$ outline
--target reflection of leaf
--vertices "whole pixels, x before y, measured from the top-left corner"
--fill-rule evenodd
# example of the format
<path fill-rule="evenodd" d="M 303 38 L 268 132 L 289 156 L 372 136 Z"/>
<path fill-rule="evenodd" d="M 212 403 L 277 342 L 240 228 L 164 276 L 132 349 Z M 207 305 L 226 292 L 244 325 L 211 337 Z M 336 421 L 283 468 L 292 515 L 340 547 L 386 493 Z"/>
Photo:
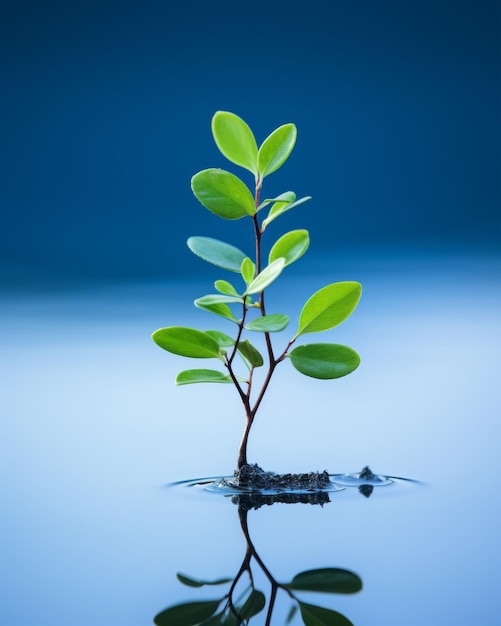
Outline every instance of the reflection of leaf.
<path fill-rule="evenodd" d="M 208 619 L 201 622 L 200 626 L 221 626 L 221 625 L 226 623 L 224 617 L 223 618 L 224 612 L 222 612 L 208 618 Z"/>
<path fill-rule="evenodd" d="M 300 609 L 303 622 L 306 626 L 353 626 L 352 622 L 348 620 L 345 616 L 335 611 L 312 605 L 301 602 L 298 602 Z"/>
<path fill-rule="evenodd" d="M 213 600 L 211 601 L 202 601 L 179 604 L 169 608 L 158 614 L 154 619 L 154 623 L 158 626 L 196 626 L 213 615 L 217 609 L 221 601 L 219 600 Z"/>
<path fill-rule="evenodd" d="M 307 591 L 311 591 L 346 594 L 353 593 L 360 591 L 362 587 L 362 581 L 357 575 L 347 570 L 336 568 L 324 568 L 301 572 L 294 577 L 292 581 L 284 586 L 290 589 Z"/>
<path fill-rule="evenodd" d="M 252 589 L 247 599 L 242 606 L 234 606 L 235 612 L 230 610 L 225 617 L 221 620 L 221 616 L 215 616 L 206 622 L 203 623 L 203 626 L 207 626 L 219 623 L 225 626 L 239 626 L 244 623 L 248 623 L 248 620 L 262 611 L 266 603 L 266 599 L 263 593 L 257 590 Z M 218 617 L 220 621 L 215 621 Z"/>
<path fill-rule="evenodd" d="M 192 578 L 184 574 L 177 573 L 177 577 L 180 582 L 188 586 L 193 587 L 201 587 L 205 585 L 217 585 L 226 583 L 231 581 L 233 579 L 227 578 L 220 579 L 213 581 L 209 581 L 197 579 Z"/>
<path fill-rule="evenodd" d="M 262 611 L 265 605 L 266 601 L 264 594 L 262 592 L 253 589 L 250 594 L 248 598 L 242 608 L 238 610 L 239 614 L 242 619 L 246 620 L 252 617 Z"/>
<path fill-rule="evenodd" d="M 296 606 L 298 605 L 293 605 L 290 610 L 286 619 L 286 624 L 289 624 L 292 620 L 297 612 L 298 607 Z"/>

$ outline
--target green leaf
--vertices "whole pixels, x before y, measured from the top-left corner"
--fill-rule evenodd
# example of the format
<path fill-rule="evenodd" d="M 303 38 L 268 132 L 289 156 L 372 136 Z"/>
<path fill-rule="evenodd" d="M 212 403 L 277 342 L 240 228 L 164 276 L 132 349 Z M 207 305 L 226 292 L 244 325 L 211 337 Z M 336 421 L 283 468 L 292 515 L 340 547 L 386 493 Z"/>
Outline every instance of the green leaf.
<path fill-rule="evenodd" d="M 335 568 L 325 568 L 321 569 L 309 570 L 297 574 L 289 584 L 283 585 L 289 589 L 330 593 L 349 594 L 359 592 L 362 588 L 362 580 L 355 574 L 347 570 Z"/>
<path fill-rule="evenodd" d="M 245 293 L 250 294 L 260 293 L 279 277 L 285 265 L 285 258 L 278 258 L 270 264 L 249 284 Z"/>
<path fill-rule="evenodd" d="M 253 197 L 250 191 L 243 181 L 231 173 L 220 169 L 210 168 L 197 173 L 191 178 L 191 186 L 194 194 L 197 198 L 208 210 L 225 219 L 234 220 L 250 215 L 254 215 L 256 211 Z"/>
<path fill-rule="evenodd" d="M 275 171 L 282 166 L 289 156 L 295 144 L 297 135 L 297 130 L 294 124 L 289 123 L 281 126 L 275 130 L 267 137 L 259 148 L 258 157 L 258 162 L 259 174 L 261 179 Z"/>
<path fill-rule="evenodd" d="M 302 309 L 300 316 L 299 325 L 296 337 L 302 334 L 327 330 L 332 328 L 338 325 L 349 317 L 358 304 L 361 294 L 362 287 L 358 282 L 346 281 L 331 284 L 321 289 L 311 296 Z"/>
<path fill-rule="evenodd" d="M 240 270 L 243 278 L 247 285 L 251 283 L 255 276 L 256 267 L 250 258 L 246 257 L 242 262 Z"/>
<path fill-rule="evenodd" d="M 235 340 L 228 335 L 222 332 L 215 330 L 206 330 L 206 334 L 212 337 L 216 340 L 220 347 L 229 347 L 234 346 Z"/>
<path fill-rule="evenodd" d="M 274 198 L 265 199 L 261 202 L 257 208 L 258 211 L 272 203 L 279 204 L 283 204 L 284 206 L 293 202 L 296 198 L 296 194 L 291 191 L 287 191 Z"/>
<path fill-rule="evenodd" d="M 330 379 L 339 378 L 349 374 L 357 368 L 360 362 L 360 358 L 358 354 L 349 347 L 337 344 L 323 343 L 309 344 L 295 347 L 288 355 L 294 367 L 300 372 L 305 375 L 320 379 Z"/>
<path fill-rule="evenodd" d="M 204 620 L 212 616 L 216 611 L 221 601 L 219 600 L 214 600 L 210 601 L 202 601 L 179 604 L 169 608 L 156 615 L 153 622 L 158 626 L 195 626 Z"/>
<path fill-rule="evenodd" d="M 155 331 L 152 335 L 153 341 L 162 348 L 172 353 L 187 357 L 198 358 L 217 358 L 222 359 L 219 345 L 214 338 L 199 330 L 183 327 L 167 327 Z"/>
<path fill-rule="evenodd" d="M 259 367 L 263 366 L 264 362 L 263 357 L 255 347 L 247 339 L 238 343 L 238 350 L 243 357 L 247 360 L 251 367 Z"/>
<path fill-rule="evenodd" d="M 241 263 L 247 257 L 241 250 L 231 245 L 213 238 L 197 236 L 193 236 L 186 241 L 189 248 L 193 253 L 209 263 L 230 271 L 240 273 Z"/>
<path fill-rule="evenodd" d="M 271 263 L 278 258 L 282 257 L 285 258 L 285 266 L 289 265 L 299 259 L 305 253 L 309 246 L 310 241 L 308 230 L 294 230 L 285 234 L 276 241 L 271 250 L 269 256 L 269 263 Z"/>
<path fill-rule="evenodd" d="M 214 284 L 215 287 L 220 293 L 232 296 L 239 296 L 238 292 L 232 284 L 227 281 L 223 280 L 216 280 Z"/>
<path fill-rule="evenodd" d="M 218 585 L 226 583 L 231 581 L 231 578 L 224 578 L 213 581 L 210 581 L 195 579 L 186 575 L 181 573 L 177 573 L 177 577 L 180 582 L 188 586 L 193 587 L 201 587 L 207 585 Z"/>
<path fill-rule="evenodd" d="M 178 374 L 175 381 L 177 385 L 181 385 L 199 383 L 231 383 L 233 382 L 230 376 L 216 370 L 204 369 L 193 369 L 183 371 Z M 209 584 L 208 582 L 203 584 Z"/>
<path fill-rule="evenodd" d="M 237 319 L 232 311 L 227 304 L 223 303 L 207 304 L 201 303 L 196 299 L 194 303 L 196 307 L 200 308 L 236 323 L 238 323 L 238 319 Z"/>
<path fill-rule="evenodd" d="M 279 332 L 285 329 L 289 322 L 288 316 L 283 314 L 271 314 L 257 318 L 247 323 L 244 327 L 249 331 L 266 332 Z"/>
<path fill-rule="evenodd" d="M 298 206 L 311 199 L 311 196 L 306 196 L 294 202 L 286 203 L 278 202 L 272 206 L 270 210 L 266 219 L 262 223 L 262 229 L 264 230 L 268 224 L 284 213 Z"/>
<path fill-rule="evenodd" d="M 212 133 L 217 146 L 223 155 L 232 162 L 250 171 L 257 176 L 258 172 L 257 163 L 258 153 L 258 149 L 256 141 L 251 129 L 241 118 L 232 113 L 224 111 L 217 111 L 212 118 Z"/>
<path fill-rule="evenodd" d="M 210 294 L 195 300 L 195 306 L 203 308 L 209 305 L 225 303 L 228 304 L 236 304 L 238 303 L 243 304 L 243 298 L 238 296 L 232 296 L 221 294 Z"/>
<path fill-rule="evenodd" d="M 266 600 L 264 594 L 260 591 L 252 589 L 251 593 L 242 607 L 237 610 L 241 619 L 247 620 L 262 611 L 266 604 Z"/>
<path fill-rule="evenodd" d="M 303 622 L 307 626 L 353 626 L 352 622 L 348 620 L 345 616 L 335 611 L 317 606 L 297 601 L 299 605 Z"/>

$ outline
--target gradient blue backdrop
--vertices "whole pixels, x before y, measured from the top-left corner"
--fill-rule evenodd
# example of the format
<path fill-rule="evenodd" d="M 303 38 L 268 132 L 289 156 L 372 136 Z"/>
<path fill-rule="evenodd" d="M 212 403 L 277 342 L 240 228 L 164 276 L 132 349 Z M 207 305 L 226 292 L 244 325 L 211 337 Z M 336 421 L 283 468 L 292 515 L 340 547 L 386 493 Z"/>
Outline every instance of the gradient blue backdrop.
<path fill-rule="evenodd" d="M 201 263 L 187 252 L 184 242 L 190 234 L 205 234 L 243 242 L 246 224 L 227 224 L 205 211 L 191 195 L 189 179 L 197 170 L 211 166 L 232 168 L 215 149 L 210 132 L 211 115 L 221 108 L 241 115 L 254 130 L 259 142 L 280 123 L 294 121 L 299 129 L 298 144 L 286 167 L 267 180 L 266 196 L 292 189 L 299 195 L 312 195 L 314 200 L 286 218 L 281 229 L 308 227 L 315 249 L 335 254 L 334 250 L 415 246 L 497 247 L 500 240 L 500 14 L 498 1 L 424 0 L 418 2 L 360 0 L 351 2 L 309 0 L 307 4 L 272 1 L 267 3 L 209 2 L 25 2 L 4 2 L 0 22 L 2 98 L 0 102 L 2 135 L 0 200 L 3 214 L 0 241 L 3 280 L 23 282 L 48 276 L 143 278 L 199 271 Z"/>

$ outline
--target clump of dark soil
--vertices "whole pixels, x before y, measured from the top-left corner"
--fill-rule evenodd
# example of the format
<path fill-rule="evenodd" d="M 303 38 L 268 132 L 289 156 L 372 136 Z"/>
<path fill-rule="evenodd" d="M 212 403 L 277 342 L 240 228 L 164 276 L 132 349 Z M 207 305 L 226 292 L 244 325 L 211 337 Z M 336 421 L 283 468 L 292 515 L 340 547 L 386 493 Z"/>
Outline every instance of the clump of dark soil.
<path fill-rule="evenodd" d="M 328 471 L 319 472 L 278 474 L 274 472 L 266 471 L 256 464 L 247 464 L 235 471 L 232 478 L 223 479 L 223 483 L 227 486 L 240 488 L 262 490 L 273 490 L 277 491 L 294 489 L 301 490 L 313 491 L 325 489 L 331 485 L 330 481 Z"/>

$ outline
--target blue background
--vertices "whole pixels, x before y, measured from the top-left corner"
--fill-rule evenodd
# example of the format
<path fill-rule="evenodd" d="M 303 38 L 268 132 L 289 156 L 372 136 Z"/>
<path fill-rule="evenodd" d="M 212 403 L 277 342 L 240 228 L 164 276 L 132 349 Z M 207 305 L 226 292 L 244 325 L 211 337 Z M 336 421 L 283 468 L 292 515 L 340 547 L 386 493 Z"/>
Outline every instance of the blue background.
<path fill-rule="evenodd" d="M 2 170 L 0 244 L 3 282 L 26 284 L 50 277 L 77 279 L 163 277 L 205 271 L 184 245 L 191 234 L 216 236 L 239 244 L 250 236 L 248 220 L 225 224 L 202 207 L 191 194 L 189 180 L 196 171 L 210 166 L 230 168 L 252 184 L 245 171 L 233 167 L 218 153 L 210 133 L 210 118 L 217 109 L 233 111 L 248 121 L 260 143 L 276 126 L 292 120 L 298 127 L 298 143 L 286 166 L 267 180 L 263 193 L 268 196 L 290 189 L 314 199 L 282 220 L 274 235 L 299 226 L 311 230 L 312 249 L 329 254 L 396 249 L 493 249 L 500 242 L 500 25 L 498 1 L 380 1 L 332 2 L 313 0 L 304 5 L 278 1 L 261 4 L 226 2 L 140 2 L 32 3 L 20 1 L 4 3 L 0 21 L 2 56 L 1 84 Z"/>
<path fill-rule="evenodd" d="M 265 180 L 265 196 L 291 189 L 314 200 L 281 217 L 266 230 L 266 246 L 289 228 L 309 228 L 313 244 L 304 259 L 286 270 L 267 295 L 268 312 L 286 312 L 294 329 L 303 304 L 316 290 L 336 280 L 360 280 L 364 290 L 360 305 L 349 320 L 322 337 L 351 347 L 361 354 L 361 366 L 352 375 L 330 382 L 299 376 L 287 362 L 274 375 L 249 442 L 250 458 L 269 470 L 354 472 L 369 464 L 374 472 L 424 480 L 422 488 L 374 493 L 370 499 L 341 491 L 326 508 L 280 505 L 250 512 L 252 536 L 267 566 L 281 581 L 310 568 L 340 566 L 359 573 L 365 586 L 360 596 L 332 598 L 332 605 L 357 625 L 499 626 L 500 501 L 493 477 L 499 474 L 501 337 L 499 1 L 371 0 L 248 3 L 64 2 L 9 0 L 0 8 L 0 210 L 0 476 L 4 476 L 0 525 L 0 623 L 10 626 L 145 626 L 166 606 L 198 595 L 175 579 L 178 571 L 208 580 L 238 572 L 244 548 L 233 504 L 226 498 L 163 485 L 180 480 L 232 473 L 243 426 L 241 399 L 224 385 L 174 386 L 175 375 L 194 361 L 168 355 L 149 339 L 155 328 L 179 324 L 228 331 L 229 323 L 191 305 L 222 274 L 190 253 L 184 243 L 190 234 L 220 237 L 250 251 L 250 220 L 224 222 L 205 210 L 191 194 L 189 180 L 196 171 L 210 166 L 230 168 L 251 184 L 248 173 L 227 163 L 211 140 L 210 119 L 218 108 L 233 111 L 249 122 L 259 141 L 284 121 L 297 123 L 299 141 L 286 166 Z"/>

